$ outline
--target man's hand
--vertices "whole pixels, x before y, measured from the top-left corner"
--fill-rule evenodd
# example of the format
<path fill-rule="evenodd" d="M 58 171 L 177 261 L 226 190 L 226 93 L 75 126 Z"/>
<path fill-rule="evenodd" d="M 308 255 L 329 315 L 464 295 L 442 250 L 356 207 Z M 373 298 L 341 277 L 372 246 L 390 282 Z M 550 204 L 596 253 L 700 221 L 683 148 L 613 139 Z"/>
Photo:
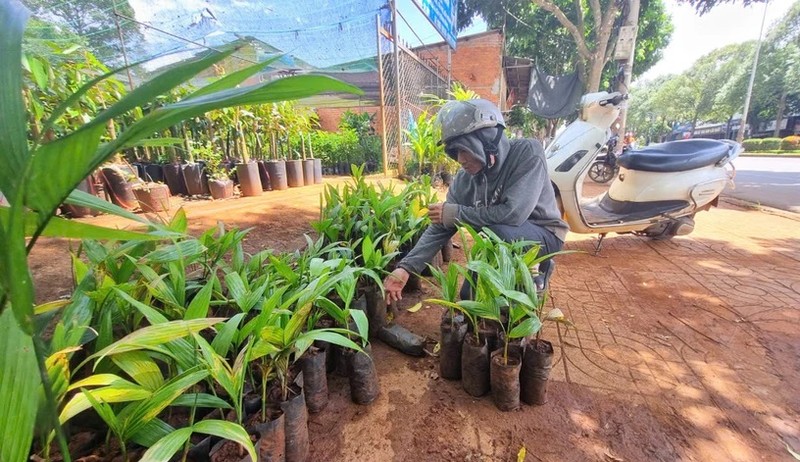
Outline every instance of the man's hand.
<path fill-rule="evenodd" d="M 402 299 L 402 291 L 408 280 L 410 275 L 404 268 L 396 268 L 393 272 L 388 275 L 383 282 L 386 294 L 386 302 L 389 306 L 394 302 Z"/>
<path fill-rule="evenodd" d="M 443 223 L 442 219 L 443 209 L 444 203 L 436 203 L 428 205 L 428 215 L 432 223 L 439 224 Z"/>

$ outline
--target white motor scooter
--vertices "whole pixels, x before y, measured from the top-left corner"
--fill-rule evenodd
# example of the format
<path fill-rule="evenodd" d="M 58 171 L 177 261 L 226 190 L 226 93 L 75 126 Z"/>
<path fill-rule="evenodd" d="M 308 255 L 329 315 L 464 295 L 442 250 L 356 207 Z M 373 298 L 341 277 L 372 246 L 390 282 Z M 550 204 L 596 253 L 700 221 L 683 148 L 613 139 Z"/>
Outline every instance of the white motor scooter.
<path fill-rule="evenodd" d="M 561 210 L 572 231 L 578 233 L 597 233 L 601 236 L 595 249 L 598 253 L 607 233 L 633 233 L 657 239 L 668 239 L 674 236 L 689 234 L 694 228 L 694 213 L 717 205 L 719 195 L 735 176 L 735 171 L 730 163 L 742 151 L 739 144 L 726 140 L 693 139 L 662 143 L 623 153 L 617 160 L 619 170 L 608 191 L 596 197 L 582 198 L 582 186 L 589 168 L 608 140 L 611 125 L 617 120 L 621 106 L 628 96 L 618 93 L 597 92 L 582 96 L 580 116 L 555 138 L 545 151 L 550 178 L 554 185 Z"/>

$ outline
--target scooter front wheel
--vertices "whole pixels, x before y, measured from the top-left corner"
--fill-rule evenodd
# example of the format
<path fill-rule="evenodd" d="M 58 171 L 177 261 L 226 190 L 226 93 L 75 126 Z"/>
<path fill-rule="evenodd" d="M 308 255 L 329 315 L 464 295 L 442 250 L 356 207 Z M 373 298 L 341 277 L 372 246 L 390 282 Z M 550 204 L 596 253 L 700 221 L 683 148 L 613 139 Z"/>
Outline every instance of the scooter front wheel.
<path fill-rule="evenodd" d="M 604 162 L 594 162 L 590 167 L 588 174 L 590 178 L 594 181 L 598 183 L 606 183 L 610 181 L 615 177 L 616 173 L 616 169 L 610 166 Z"/>

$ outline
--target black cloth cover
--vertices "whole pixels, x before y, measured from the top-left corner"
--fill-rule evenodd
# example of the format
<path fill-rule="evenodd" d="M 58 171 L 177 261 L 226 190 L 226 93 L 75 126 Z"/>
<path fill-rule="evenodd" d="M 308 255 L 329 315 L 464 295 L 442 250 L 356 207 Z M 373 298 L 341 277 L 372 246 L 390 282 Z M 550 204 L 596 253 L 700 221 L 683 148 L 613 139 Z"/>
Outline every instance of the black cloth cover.
<path fill-rule="evenodd" d="M 544 73 L 534 66 L 532 70 L 528 95 L 528 105 L 533 113 L 543 118 L 552 119 L 565 117 L 575 112 L 583 92 L 583 86 L 577 71 L 571 74 L 562 76 L 551 76 Z"/>

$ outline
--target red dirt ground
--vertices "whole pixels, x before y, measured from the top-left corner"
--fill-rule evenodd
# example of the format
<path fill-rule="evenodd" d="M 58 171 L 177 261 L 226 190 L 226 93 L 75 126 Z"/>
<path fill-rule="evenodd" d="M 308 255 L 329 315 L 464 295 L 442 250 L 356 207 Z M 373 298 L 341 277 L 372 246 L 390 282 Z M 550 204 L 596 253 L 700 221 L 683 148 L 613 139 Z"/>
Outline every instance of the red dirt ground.
<path fill-rule="evenodd" d="M 596 236 L 570 234 L 566 248 L 588 252 L 559 257 L 552 287 L 552 300 L 578 327 L 565 332 L 547 324 L 543 336 L 553 342 L 557 352 L 546 405 L 505 413 L 498 411 L 489 397 L 474 399 L 461 390 L 460 383 L 438 378 L 436 358 L 411 358 L 374 341 L 373 349 L 381 383 L 381 396 L 369 407 L 351 404 L 346 379 L 330 376 L 331 403 L 322 413 L 310 416 L 311 460 L 342 461 L 511 461 L 524 446 L 528 461 L 780 461 L 791 460 L 786 443 L 800 450 L 800 312 L 800 216 L 783 216 L 723 203 L 722 207 L 698 215 L 694 234 L 662 243 L 631 236 L 609 236 L 599 256 L 591 255 Z M 305 244 L 301 233 L 311 233 L 309 222 L 318 216 L 320 186 L 312 186 L 250 198 L 185 203 L 193 232 L 201 232 L 223 219 L 228 227 L 253 228 L 246 241 L 246 251 L 295 249 Z M 40 302 L 70 294 L 68 242 L 43 238 L 30 258 Z M 422 335 L 437 339 L 441 309 L 430 307 L 413 314 L 403 311 L 398 322 Z M 435 294 L 426 284 L 421 292 L 403 299 L 400 309 Z M 109 225 L 121 225 L 115 218 L 99 217 L 84 221 Z M 326 179 L 326 183 L 340 183 L 343 179 Z"/>

